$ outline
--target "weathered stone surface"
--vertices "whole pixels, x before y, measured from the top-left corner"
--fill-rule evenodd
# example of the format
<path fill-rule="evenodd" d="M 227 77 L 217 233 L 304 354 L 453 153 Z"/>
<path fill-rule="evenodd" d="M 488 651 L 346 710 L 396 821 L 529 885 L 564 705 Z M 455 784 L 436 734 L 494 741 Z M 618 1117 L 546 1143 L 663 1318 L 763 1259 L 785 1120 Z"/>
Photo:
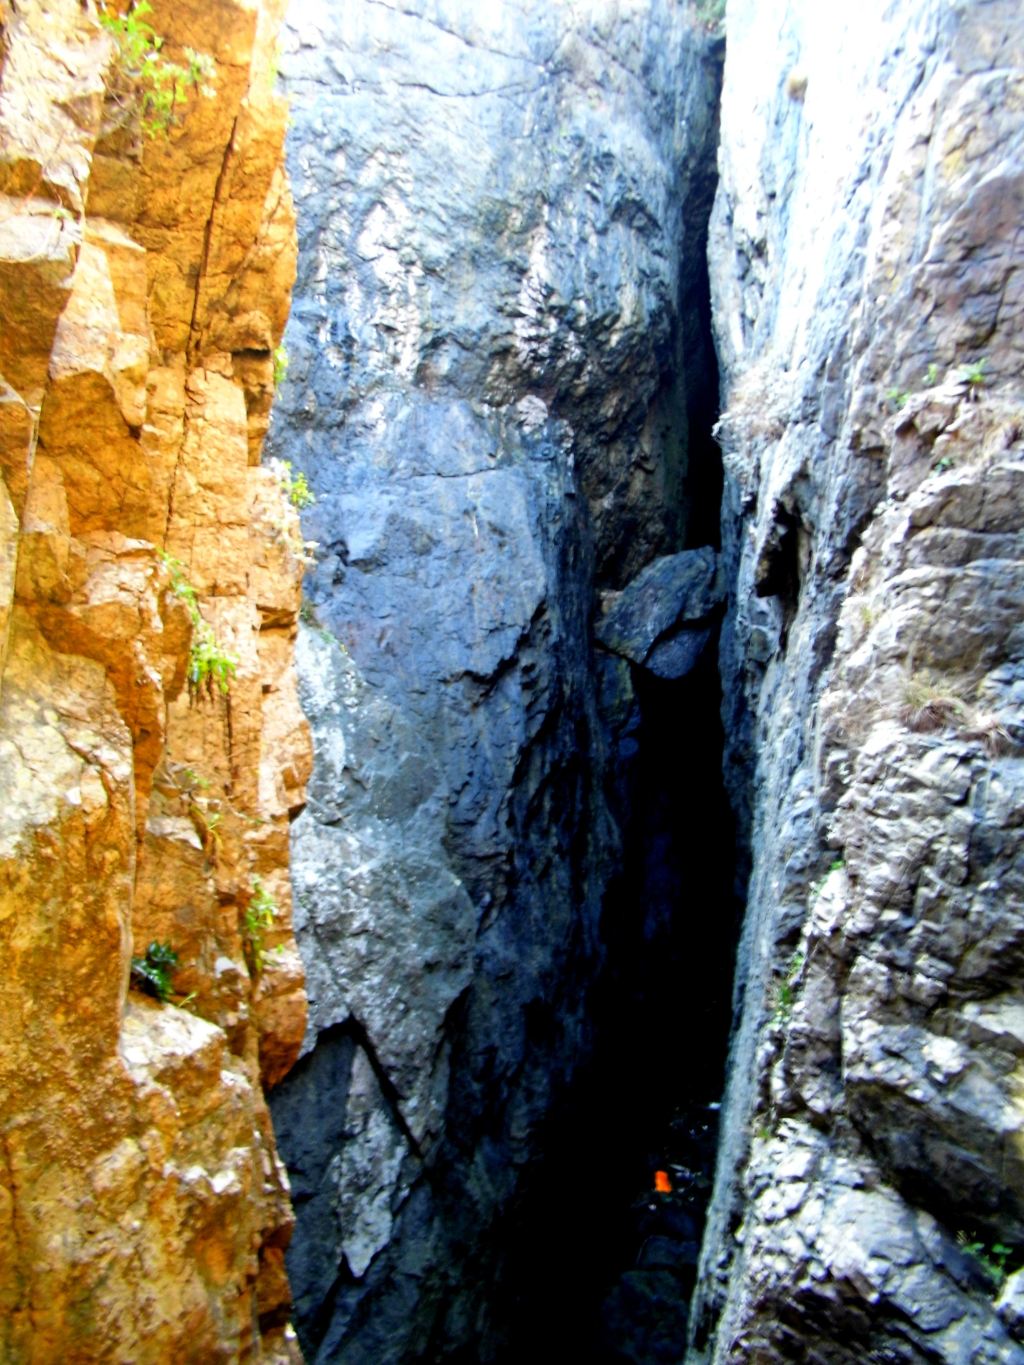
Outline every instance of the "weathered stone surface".
<path fill-rule="evenodd" d="M 1017 1340 L 1024 1339 L 1024 1274 L 1019 1270 L 1008 1277 L 999 1295 L 996 1306 L 1000 1316 L 1010 1332 Z"/>
<path fill-rule="evenodd" d="M 0 102 L 0 311 L 5 316 L 0 360 L 0 765 L 6 784 L 0 827 L 0 1241 L 0 1358 L 12 1361 L 298 1360 L 282 1256 L 293 1221 L 260 1082 L 277 1081 L 296 1057 L 306 1024 L 302 969 L 289 929 L 288 820 L 301 806 L 310 753 L 291 662 L 304 554 L 296 519 L 275 472 L 254 467 L 261 431 L 252 375 L 235 378 L 231 357 L 208 338 L 214 315 L 222 331 L 261 292 L 265 380 L 283 326 L 294 247 L 280 164 L 284 109 L 267 82 L 274 8 L 226 3 L 213 14 L 155 6 L 152 19 L 169 55 L 217 46 L 219 96 L 191 107 L 165 140 L 138 137 L 138 103 L 91 8 L 59 2 L 4 7 Z M 198 592 L 198 610 L 239 662 L 229 696 L 186 686 L 193 635 L 185 579 Z M 179 956 L 171 1004 L 129 993 L 131 959 L 153 942 L 170 943 Z M 259 886 L 279 907 L 258 945 L 246 920 Z M 171 202 L 182 211 L 156 241 L 146 217 Z M 163 287 L 168 266 L 181 292 Z"/>
<path fill-rule="evenodd" d="M 689 1359 L 1024 1360 L 1014 1312 L 998 1313 L 990 1280 L 957 1241 L 1020 1245 L 1019 999 L 1021 982 L 1020 602 L 1024 599 L 1019 299 L 1024 272 L 1018 238 L 1024 25 L 1010 4 L 901 4 L 828 12 L 800 3 L 730 3 L 719 196 L 713 220 L 711 260 L 717 335 L 725 372 L 723 556 L 732 582 L 723 642 L 729 773 L 752 859 L 723 1137 Z"/>
<path fill-rule="evenodd" d="M 223 1031 L 172 1006 L 125 1002 L 131 940 L 135 842 L 130 738 L 101 665 L 71 654 L 51 653 L 20 608 L 6 665 L 1 748 L 9 783 L 2 840 L 3 1013 L 17 1024 L 5 1029 L 0 1074 L 5 1170 L 2 1352 L 8 1360 L 82 1360 L 235 1359 L 253 1349 L 245 1288 L 256 1278 L 255 1248 L 287 1215 L 279 1172 L 264 1163 L 269 1151 L 252 1137 L 266 1111 L 244 1068 L 228 1054 Z"/>
<path fill-rule="evenodd" d="M 447 1058 L 434 1056 L 449 1010 L 470 981 L 475 910 L 445 851 L 446 792 L 436 759 L 405 715 L 363 682 L 350 658 L 336 643 L 304 628 L 297 657 L 303 706 L 318 741 L 308 809 L 297 825 L 293 846 L 297 933 L 308 954 L 307 989 L 310 1003 L 309 1046 L 315 1046 L 318 1034 L 351 1021 L 372 1040 L 375 1059 L 387 1075 L 400 1127 L 407 1131 L 413 1149 L 439 1136 L 447 1090 Z"/>
<path fill-rule="evenodd" d="M 811 1126 L 785 1119 L 773 1137 L 756 1137 L 748 1193 L 749 1213 L 739 1256 L 752 1302 L 764 1294 L 775 1300 L 784 1287 L 786 1311 L 773 1321 L 749 1319 L 732 1339 L 731 1357 L 759 1358 L 790 1354 L 809 1361 L 851 1365 L 864 1359 L 864 1340 L 889 1353 L 890 1359 L 997 1362 L 1021 1360 L 1024 1353 L 993 1318 L 985 1293 L 987 1285 L 975 1262 L 955 1246 L 930 1214 L 905 1202 L 887 1183 L 867 1152 L 850 1159 Z M 883 1325 L 890 1320 L 901 1324 L 893 1346 L 888 1345 Z"/>
<path fill-rule="evenodd" d="M 30 404 L 38 404 L 46 376 L 55 325 L 67 299 L 79 244 L 79 233 L 74 223 L 55 216 L 51 204 L 45 200 L 17 201 L 9 198 L 0 208 L 0 288 L 4 297 L 6 322 L 0 348 L 0 370 L 7 382 Z"/>
<path fill-rule="evenodd" d="M 318 748 L 310 808 L 293 825 L 294 880 L 312 1012 L 307 1054 L 273 1100 L 279 1139 L 303 1196 L 291 1262 L 309 1359 L 379 1362 L 469 1351 L 489 1360 L 503 1349 L 491 1287 L 509 1250 L 501 1222 L 539 1155 L 538 1127 L 588 1046 L 587 993 L 600 960 L 601 897 L 620 856 L 591 636 L 595 587 L 619 589 L 652 559 L 687 545 L 683 499 L 690 484 L 685 403 L 699 363 L 681 319 L 700 280 L 693 250 L 708 206 L 718 50 L 680 5 L 420 4 L 296 4 L 287 24 L 281 68 L 295 118 L 289 156 L 302 244 L 284 380 L 269 443 L 306 473 L 319 498 L 304 526 L 321 547 L 306 583 L 312 616 L 342 647 L 308 633 L 302 646 L 303 689 Z M 337 1117 L 316 1143 L 305 1107 L 319 1073 L 344 1072 L 339 1104 L 351 1106 L 351 1131 Z M 619 677 L 618 704 L 605 694 L 625 727 L 633 707 L 628 678 Z"/>
<path fill-rule="evenodd" d="M 110 42 L 95 21 L 83 17 L 81 7 L 69 0 L 59 0 L 43 9 L 4 5 L 4 61 L 0 77 L 0 120 L 4 128 L 3 151 L 0 161 L 0 190 L 14 198 L 24 201 L 37 194 L 75 213 L 81 210 L 90 172 L 90 155 L 98 132 L 110 57 Z"/>
<path fill-rule="evenodd" d="M 296 320 L 290 333 L 289 405 L 308 417 L 304 438 L 311 463 L 335 427 L 371 438 L 386 418 L 378 402 L 400 392 L 422 442 L 450 422 L 452 396 L 475 397 L 531 428 L 543 428 L 549 409 L 573 425 L 573 455 L 595 520 L 600 562 L 614 578 L 627 577 L 657 551 L 678 549 L 687 442 L 680 425 L 686 382 L 678 335 L 680 269 L 689 256 L 664 244 L 700 233 L 701 207 L 711 189 L 704 162 L 690 153 L 714 130 L 714 89 L 700 79 L 697 35 L 684 15 L 605 5 L 578 20 L 562 8 L 527 5 L 491 13 L 454 3 L 409 9 L 359 3 L 342 23 L 327 4 L 302 6 L 290 24 L 281 64 L 299 121 L 291 160 L 295 195 L 319 224 L 303 265 Z M 471 446 L 482 461 L 501 449 L 495 433 L 479 433 Z M 455 446 L 469 437 L 462 422 L 450 432 Z"/>

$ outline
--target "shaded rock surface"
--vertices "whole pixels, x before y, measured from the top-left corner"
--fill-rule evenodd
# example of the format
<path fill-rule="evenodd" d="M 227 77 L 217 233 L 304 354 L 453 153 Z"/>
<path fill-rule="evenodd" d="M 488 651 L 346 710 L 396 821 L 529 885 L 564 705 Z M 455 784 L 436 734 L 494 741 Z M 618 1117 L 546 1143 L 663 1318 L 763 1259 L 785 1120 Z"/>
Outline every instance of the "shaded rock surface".
<path fill-rule="evenodd" d="M 302 968 L 289 927 L 288 819 L 302 804 L 310 750 L 291 665 L 302 559 L 297 520 L 274 473 L 256 466 L 272 390 L 271 348 L 283 329 L 294 265 L 294 224 L 281 164 L 285 109 L 268 82 L 275 8 L 217 2 L 201 13 L 155 4 L 151 19 L 170 60 L 192 45 L 216 61 L 217 94 L 190 98 L 165 138 L 142 137 L 140 96 L 92 6 L 57 2 L 0 6 L 0 749 L 5 794 L 0 826 L 0 1356 L 6 1361 L 296 1360 L 283 1255 L 293 1220 L 262 1090 L 294 1062 L 306 1026 Z M 238 668 L 227 695 L 192 678 L 190 603 Z M 131 963 L 156 941 L 178 953 L 171 1005 L 129 990 Z M 280 911 L 259 948 L 246 925 L 258 880 Z"/>
<path fill-rule="evenodd" d="M 295 6 L 287 24 L 281 68 L 295 118 L 289 153 L 302 242 L 295 304 L 286 337 L 290 365 L 273 421 L 272 448 L 304 470 L 319 499 L 304 524 L 320 548 L 307 580 L 311 624 L 301 644 L 301 683 L 317 751 L 309 807 L 292 827 L 296 914 L 311 999 L 304 1058 L 274 1099 L 275 1123 L 295 1181 L 299 1227 L 290 1260 L 309 1360 L 496 1359 L 518 1326 L 513 1292 L 498 1311 L 493 1289 L 514 1249 L 518 1206 L 570 1078 L 592 1042 L 587 1000 L 602 959 L 601 920 L 605 888 L 621 861 L 621 802 L 608 753 L 637 714 L 627 660 L 598 696 L 591 630 L 595 585 L 621 590 L 653 559 L 685 548 L 687 489 L 704 475 L 690 458 L 687 406 L 707 360 L 687 321 L 701 287 L 700 242 L 709 206 L 719 52 L 683 5 L 572 6 L 421 3 Z M 321 1076 L 338 1085 L 339 1112 L 317 1143 L 309 1130 Z"/>
<path fill-rule="evenodd" d="M 730 0 L 718 197 L 712 223 L 710 266 L 725 400 L 723 552 L 730 597 L 723 637 L 728 773 L 747 841 L 750 874 L 723 1131 L 689 1360 L 1022 1361 L 1024 1352 L 1011 1289 L 997 1302 L 991 1248 L 1004 1245 L 1012 1271 L 1021 1261 L 1019 1039 L 1022 787 L 1020 740 L 1022 398 L 1020 205 L 1024 28 L 1018 7 L 1002 3 L 873 5 L 827 15 L 817 5 Z"/>

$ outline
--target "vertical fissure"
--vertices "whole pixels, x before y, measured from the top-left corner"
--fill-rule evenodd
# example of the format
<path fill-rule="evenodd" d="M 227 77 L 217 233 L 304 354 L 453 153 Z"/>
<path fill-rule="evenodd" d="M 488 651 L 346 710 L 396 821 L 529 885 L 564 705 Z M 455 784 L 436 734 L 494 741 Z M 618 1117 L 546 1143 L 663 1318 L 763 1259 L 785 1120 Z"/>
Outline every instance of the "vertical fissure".
<path fill-rule="evenodd" d="M 644 1362 L 680 1358 L 715 1159 L 718 1117 L 730 1029 L 733 968 L 742 905 L 737 869 L 735 824 L 724 784 L 721 685 L 717 661 L 719 618 L 712 614 L 707 642 L 694 667 L 681 678 L 661 677 L 651 668 L 629 664 L 629 718 L 606 706 L 611 754 L 608 782 L 622 819 L 622 863 L 606 894 L 600 925 L 605 962 L 590 998 L 591 1047 L 569 1091 L 547 1119 L 539 1148 L 543 1155 L 526 1182 L 527 1191 L 498 1231 L 506 1253 L 495 1302 L 496 1316 L 508 1322 L 508 1346 L 498 1359 L 521 1360 L 540 1331 L 551 1348 L 597 1362 Z M 707 217 L 690 236 L 699 254 L 680 303 L 680 324 L 688 366 L 685 382 L 668 381 L 686 393 L 685 541 L 688 546 L 718 548 L 722 480 L 721 455 L 715 437 L 718 386 L 706 265 Z M 703 201 L 709 214 L 714 177 Z"/>

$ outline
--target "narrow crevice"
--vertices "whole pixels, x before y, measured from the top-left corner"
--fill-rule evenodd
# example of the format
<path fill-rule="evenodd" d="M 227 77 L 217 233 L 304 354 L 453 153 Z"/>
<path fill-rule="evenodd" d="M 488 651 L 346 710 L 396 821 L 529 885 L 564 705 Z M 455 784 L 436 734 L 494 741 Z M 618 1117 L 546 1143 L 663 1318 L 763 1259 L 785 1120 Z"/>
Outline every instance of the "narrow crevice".
<path fill-rule="evenodd" d="M 721 776 L 721 734 L 715 653 L 711 649 L 690 677 L 670 683 L 639 672 L 636 683 L 640 712 L 630 784 L 634 798 L 622 873 L 607 900 L 602 929 L 609 964 L 593 999 L 594 1050 L 560 1109 L 550 1114 L 542 1141 L 543 1161 L 497 1235 L 505 1241 L 505 1264 L 494 1316 L 512 1323 L 506 1361 L 523 1359 L 542 1324 L 560 1324 L 550 1349 L 593 1362 L 660 1361 L 665 1341 L 682 1342 L 714 1159 L 718 1101 L 721 1094 L 730 1017 L 732 965 L 739 908 L 733 893 L 733 829 Z M 670 1190 L 655 1189 L 657 1171 Z"/>
<path fill-rule="evenodd" d="M 705 192 L 705 216 L 692 248 L 695 258 L 704 264 L 692 274 L 681 302 L 683 346 L 687 358 L 686 411 L 688 466 L 686 486 L 687 542 L 691 546 L 712 545 L 717 551 L 721 543 L 721 507 L 723 487 L 722 456 L 713 432 L 719 417 L 719 371 L 713 338 L 710 281 L 707 266 L 710 216 L 717 180 L 715 173 L 710 177 Z"/>
<path fill-rule="evenodd" d="M 619 732 L 608 778 L 612 805 L 621 812 L 624 843 L 621 869 L 606 897 L 601 929 L 607 964 L 591 998 L 592 1053 L 582 1061 L 570 1091 L 549 1114 L 538 1148 L 544 1155 L 523 1182 L 523 1192 L 494 1234 L 502 1247 L 503 1269 L 493 1306 L 494 1321 L 507 1324 L 507 1346 L 493 1358 L 510 1362 L 525 1359 L 541 1338 L 554 1357 L 633 1365 L 680 1358 L 715 1158 L 718 1115 L 731 1022 L 733 966 L 742 905 L 737 892 L 736 830 L 723 779 L 723 731 L 716 631 L 694 670 L 681 679 L 665 680 L 642 668 L 632 668 L 633 720 Z M 683 545 L 720 546 L 721 454 L 712 434 L 718 414 L 718 375 L 711 330 L 710 292 L 706 268 L 690 272 L 680 300 L 682 353 L 687 359 Z M 707 219 L 688 245 L 706 261 Z M 709 214 L 715 178 L 705 187 Z"/>

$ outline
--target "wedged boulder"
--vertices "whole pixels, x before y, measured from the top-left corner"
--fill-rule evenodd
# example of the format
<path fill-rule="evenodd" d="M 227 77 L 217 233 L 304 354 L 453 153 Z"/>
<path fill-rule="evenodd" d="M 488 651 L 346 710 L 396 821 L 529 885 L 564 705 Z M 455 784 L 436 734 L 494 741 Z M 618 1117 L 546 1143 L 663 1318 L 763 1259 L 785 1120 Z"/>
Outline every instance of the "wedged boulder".
<path fill-rule="evenodd" d="M 595 625 L 595 636 L 603 646 L 637 664 L 647 667 L 659 677 L 671 679 L 682 677 L 694 667 L 712 634 L 709 619 L 724 597 L 717 571 L 717 556 L 710 546 L 659 557 L 650 563 L 613 599 L 607 612 Z"/>

